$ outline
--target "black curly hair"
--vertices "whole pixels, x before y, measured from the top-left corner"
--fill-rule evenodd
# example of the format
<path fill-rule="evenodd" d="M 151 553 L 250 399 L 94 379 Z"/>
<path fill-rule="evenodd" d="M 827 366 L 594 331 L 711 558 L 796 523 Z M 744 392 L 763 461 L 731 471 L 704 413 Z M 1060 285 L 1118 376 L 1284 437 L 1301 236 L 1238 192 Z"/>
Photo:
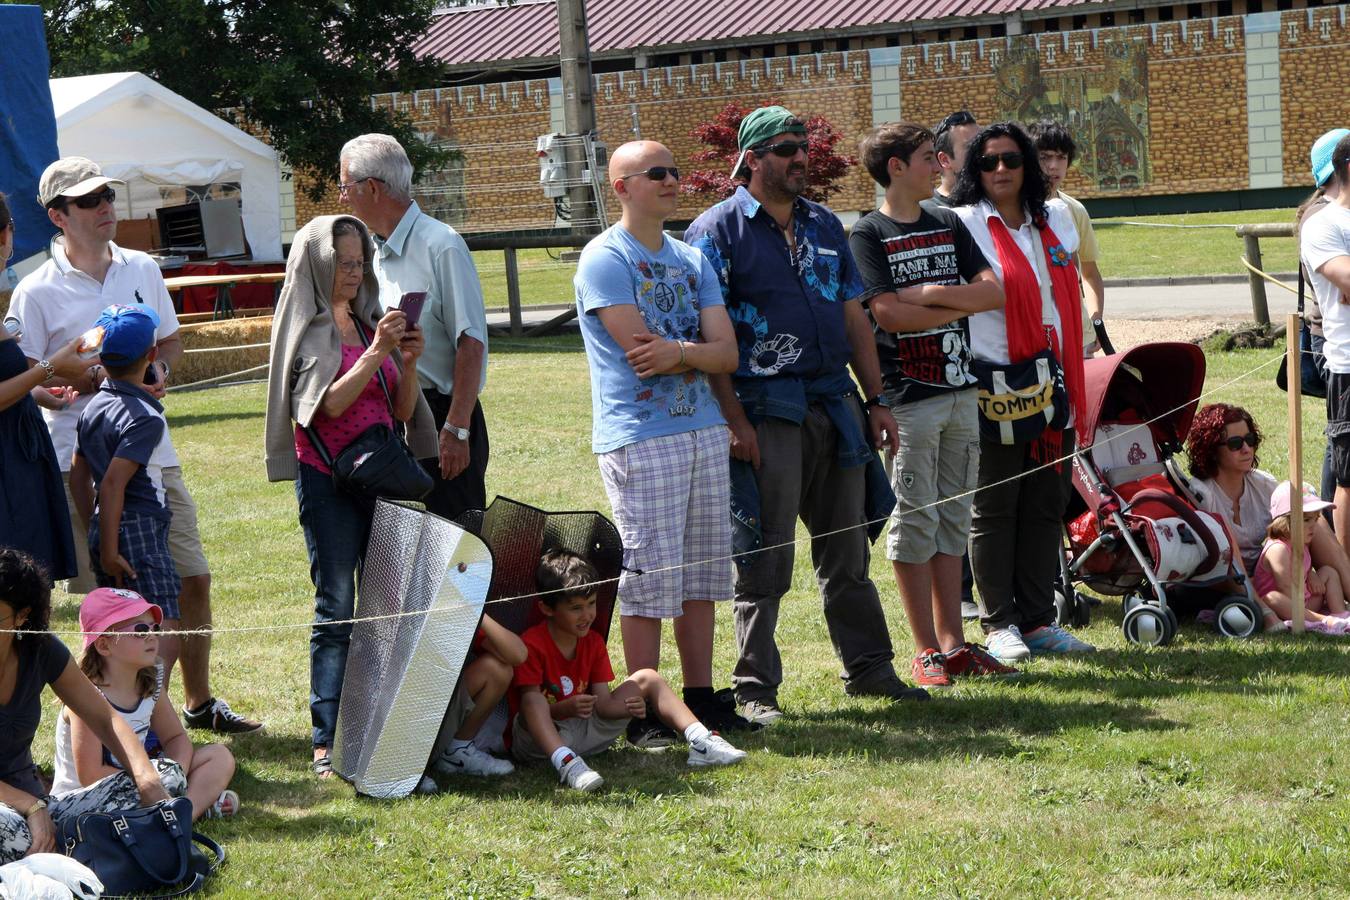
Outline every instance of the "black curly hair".
<path fill-rule="evenodd" d="M 11 548 L 0 548 L 0 599 L 12 608 L 17 621 L 17 616 L 25 611 L 29 614 L 21 627 L 6 621 L 5 627 L 16 628 L 25 633 L 45 633 L 48 628 L 50 613 L 51 582 L 44 567 L 27 554 Z M 18 640 L 14 645 L 22 650 L 35 642 Z M 18 638 L 25 635 L 14 635 Z"/>
<path fill-rule="evenodd" d="M 1038 152 L 1027 133 L 1015 122 L 1001 122 L 986 126 L 971 141 L 951 199 L 953 206 L 974 205 L 987 198 L 984 190 L 978 165 L 987 144 L 994 139 L 1006 136 L 1014 141 L 1023 157 L 1021 199 L 1033 220 L 1045 219 L 1047 186 L 1039 164 Z"/>

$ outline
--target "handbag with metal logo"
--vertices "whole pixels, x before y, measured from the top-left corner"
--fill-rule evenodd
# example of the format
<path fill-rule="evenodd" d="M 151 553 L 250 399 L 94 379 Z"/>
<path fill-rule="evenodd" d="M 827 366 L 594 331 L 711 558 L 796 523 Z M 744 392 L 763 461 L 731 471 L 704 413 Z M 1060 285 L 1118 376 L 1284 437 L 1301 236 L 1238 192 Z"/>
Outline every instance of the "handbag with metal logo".
<path fill-rule="evenodd" d="M 104 884 L 106 897 L 153 893 L 175 887 L 173 892 L 157 896 L 172 897 L 193 893 L 201 888 L 205 880 L 224 859 L 224 851 L 214 841 L 193 833 L 191 826 L 192 806 L 188 798 L 159 801 L 148 807 L 110 812 L 92 812 L 64 818 L 60 823 L 59 846 L 65 854 L 93 870 Z M 215 856 L 214 862 L 193 851 L 194 838 Z"/>

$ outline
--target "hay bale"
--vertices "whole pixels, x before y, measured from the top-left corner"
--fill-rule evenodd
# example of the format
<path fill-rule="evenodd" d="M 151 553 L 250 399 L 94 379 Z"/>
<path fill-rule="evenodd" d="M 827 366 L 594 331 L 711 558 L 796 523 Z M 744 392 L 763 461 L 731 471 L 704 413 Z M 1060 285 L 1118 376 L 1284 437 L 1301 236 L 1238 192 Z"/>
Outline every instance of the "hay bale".
<path fill-rule="evenodd" d="M 270 316 L 216 321 L 194 326 L 183 326 L 181 333 L 185 350 L 191 351 L 206 348 L 227 348 L 267 343 L 270 338 L 272 320 Z M 228 349 L 202 353 L 186 352 L 173 371 L 173 384 L 183 385 L 244 370 L 267 362 L 268 348 L 264 346 L 245 350 Z M 241 377 L 256 378 L 266 376 L 264 371 Z"/>

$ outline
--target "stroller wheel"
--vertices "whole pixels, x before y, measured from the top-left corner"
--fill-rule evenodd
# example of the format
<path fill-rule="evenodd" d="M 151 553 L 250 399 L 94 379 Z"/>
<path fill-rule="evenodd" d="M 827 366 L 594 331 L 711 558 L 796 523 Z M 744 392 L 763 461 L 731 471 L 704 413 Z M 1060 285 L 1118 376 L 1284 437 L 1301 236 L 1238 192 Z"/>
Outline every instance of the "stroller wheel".
<path fill-rule="evenodd" d="M 1091 621 L 1091 609 L 1096 603 L 1092 598 L 1075 590 L 1074 594 L 1073 627 L 1087 627 Z"/>
<path fill-rule="evenodd" d="M 1171 642 L 1176 632 L 1174 621 L 1161 607 L 1137 601 L 1126 613 L 1122 625 L 1122 630 L 1126 639 L 1132 643 L 1147 646 L 1164 646 Z"/>
<path fill-rule="evenodd" d="M 1215 628 L 1218 633 L 1226 637 L 1237 638 L 1248 638 L 1260 631 L 1263 614 L 1258 604 L 1246 595 L 1232 595 L 1222 599 L 1215 607 Z"/>

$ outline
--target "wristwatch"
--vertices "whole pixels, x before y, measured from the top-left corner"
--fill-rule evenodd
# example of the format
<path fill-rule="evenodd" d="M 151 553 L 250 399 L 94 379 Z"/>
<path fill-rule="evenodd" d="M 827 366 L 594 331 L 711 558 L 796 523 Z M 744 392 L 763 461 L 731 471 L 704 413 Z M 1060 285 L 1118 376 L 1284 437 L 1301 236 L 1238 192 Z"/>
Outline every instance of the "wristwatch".
<path fill-rule="evenodd" d="M 461 441 L 467 441 L 470 435 L 470 431 L 467 427 L 461 428 L 454 426 L 448 421 L 443 425 L 442 430 L 450 434 L 457 439 Z"/>
<path fill-rule="evenodd" d="M 884 405 L 883 395 L 879 394 L 866 400 L 864 404 L 865 408 L 868 409 L 875 407 L 879 407 Z"/>
<path fill-rule="evenodd" d="M 48 803 L 45 797 L 37 800 L 24 814 L 25 819 L 30 817 L 37 812 L 48 808 Z"/>

